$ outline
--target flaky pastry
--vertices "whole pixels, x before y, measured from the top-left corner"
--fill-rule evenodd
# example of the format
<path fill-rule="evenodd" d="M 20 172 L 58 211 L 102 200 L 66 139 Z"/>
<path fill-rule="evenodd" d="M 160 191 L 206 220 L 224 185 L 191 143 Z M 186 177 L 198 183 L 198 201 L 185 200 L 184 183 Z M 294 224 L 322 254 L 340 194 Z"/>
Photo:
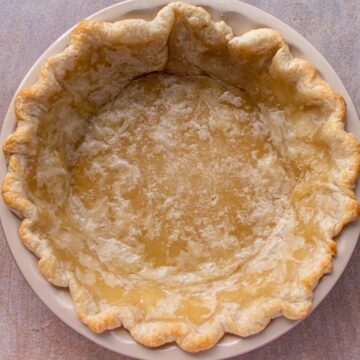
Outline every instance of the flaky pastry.
<path fill-rule="evenodd" d="M 279 33 L 269 29 L 257 29 L 238 36 L 223 22 L 214 22 L 204 9 L 180 3 L 172 3 L 162 9 L 152 21 L 134 19 L 115 22 L 82 21 L 72 32 L 65 51 L 45 61 L 36 84 L 18 93 L 16 100 L 17 129 L 6 141 L 3 149 L 10 164 L 2 189 L 5 202 L 21 219 L 20 239 L 39 259 L 40 272 L 54 285 L 69 288 L 80 319 L 95 332 L 125 326 L 137 341 L 151 347 L 174 341 L 185 350 L 193 352 L 212 347 L 226 332 L 246 337 L 264 329 L 271 319 L 282 315 L 290 319 L 300 319 L 310 310 L 314 286 L 331 268 L 336 249 L 334 238 L 347 223 L 358 216 L 360 208 L 353 191 L 359 168 L 359 146 L 353 135 L 344 130 L 345 102 L 319 76 L 312 65 L 292 56 Z"/>

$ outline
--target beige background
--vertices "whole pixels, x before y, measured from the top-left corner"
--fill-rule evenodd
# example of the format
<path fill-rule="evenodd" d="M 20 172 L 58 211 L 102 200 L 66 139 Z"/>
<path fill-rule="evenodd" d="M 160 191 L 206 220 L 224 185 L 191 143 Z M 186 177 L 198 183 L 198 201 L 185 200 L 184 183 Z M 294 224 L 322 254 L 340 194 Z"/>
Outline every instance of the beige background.
<path fill-rule="evenodd" d="M 55 359 L 114 359 L 123 360 L 127 358 L 101 348 L 76 333 L 49 311 L 33 292 L 22 277 L 11 255 L 1 231 L 0 248 L 0 359 L 24 359 L 28 360 Z M 104 0 L 0 0 L 0 119 L 2 120 L 15 90 L 27 71 L 44 50 L 66 30 L 80 20 L 96 11 L 118 1 Z M 335 288 L 314 313 L 292 331 L 271 344 L 251 353 L 238 358 L 242 360 L 281 360 L 285 359 L 300 360 L 351 360 L 360 359 L 360 253 L 359 246 L 345 272 Z M 360 0 L 248 0 L 247 2 L 259 7 L 281 19 L 300 32 L 327 58 L 343 81 L 358 110 L 360 107 Z"/>

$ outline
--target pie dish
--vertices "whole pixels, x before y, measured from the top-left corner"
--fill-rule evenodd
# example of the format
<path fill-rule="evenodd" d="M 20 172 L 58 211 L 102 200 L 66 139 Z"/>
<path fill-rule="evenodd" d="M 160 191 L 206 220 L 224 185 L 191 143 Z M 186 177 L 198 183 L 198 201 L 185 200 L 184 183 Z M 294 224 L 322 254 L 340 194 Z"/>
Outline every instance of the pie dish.
<path fill-rule="evenodd" d="M 18 128 L 5 144 L 4 150 L 9 159 L 9 172 L 3 184 L 3 195 L 6 202 L 23 220 L 20 230 L 21 239 L 40 259 L 39 266 L 44 275 L 57 286 L 69 286 L 81 320 L 96 332 L 124 325 L 136 339 L 149 347 L 175 340 L 184 350 L 197 351 L 210 347 L 226 332 L 246 336 L 262 330 L 271 318 L 281 315 L 295 319 L 304 316 L 310 308 L 313 288 L 322 275 L 331 269 L 331 259 L 335 252 L 334 238 L 345 224 L 355 218 L 360 210 L 352 189 L 359 170 L 359 148 L 353 136 L 343 130 L 344 102 L 318 76 L 311 65 L 292 56 L 278 33 L 268 29 L 253 30 L 237 38 L 224 23 L 214 23 L 203 9 L 174 2 L 163 9 L 153 21 L 129 20 L 115 23 L 83 22 L 73 31 L 69 47 L 45 64 L 38 82 L 18 95 L 16 105 Z"/>

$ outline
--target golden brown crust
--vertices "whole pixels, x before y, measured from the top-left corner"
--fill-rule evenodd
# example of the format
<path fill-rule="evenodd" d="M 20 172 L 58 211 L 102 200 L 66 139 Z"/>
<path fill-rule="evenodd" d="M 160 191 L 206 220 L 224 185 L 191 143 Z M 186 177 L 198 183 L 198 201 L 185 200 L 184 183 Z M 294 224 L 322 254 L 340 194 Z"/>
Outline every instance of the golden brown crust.
<path fill-rule="evenodd" d="M 302 60 L 294 59 L 279 34 L 274 31 L 266 29 L 255 30 L 238 37 L 233 36 L 230 29 L 224 24 L 212 22 L 208 13 L 202 9 L 180 3 L 172 3 L 163 9 L 152 22 L 127 20 L 112 24 L 95 21 L 82 21 L 71 34 L 70 45 L 64 52 L 48 60 L 42 68 L 38 81 L 31 87 L 20 92 L 17 97 L 15 107 L 18 126 L 15 132 L 9 137 L 4 146 L 4 152 L 9 162 L 8 173 L 2 185 L 2 194 L 7 205 L 18 215 L 24 219 L 20 228 L 20 237 L 24 244 L 40 258 L 39 265 L 41 272 L 54 284 L 60 286 L 69 286 L 80 319 L 96 333 L 122 326 L 127 328 L 135 339 L 147 346 L 154 347 L 174 340 L 186 351 L 194 352 L 206 349 L 212 346 L 227 332 L 241 336 L 248 336 L 264 329 L 272 318 L 283 315 L 291 319 L 298 319 L 306 315 L 311 307 L 311 295 L 314 287 L 322 276 L 331 270 L 333 257 L 336 252 L 336 245 L 333 239 L 347 223 L 357 218 L 360 213 L 360 206 L 357 201 L 353 189 L 360 170 L 360 147 L 353 135 L 344 131 L 345 103 L 341 96 L 337 94 L 321 79 L 312 65 Z M 309 296 L 304 302 L 298 304 L 279 299 L 274 299 L 265 303 L 253 303 L 252 319 L 238 319 L 236 314 L 222 313 L 204 326 L 196 328 L 184 322 L 147 321 L 139 321 L 134 313 L 125 307 L 112 307 L 100 312 L 93 308 L 85 291 L 68 272 L 62 271 L 53 255 L 48 252 L 41 239 L 33 237 L 29 231 L 32 219 L 36 217 L 38 209 L 30 202 L 23 186 L 24 169 L 27 155 L 31 146 L 40 112 L 48 107 L 49 100 L 61 87 L 60 79 L 64 76 L 64 66 L 73 67 L 74 58 L 88 51 L 88 47 L 98 43 L 121 42 L 125 44 L 145 43 L 154 39 L 159 43 L 159 48 L 166 46 L 167 39 L 176 23 L 175 18 L 186 19 L 187 23 L 210 47 L 224 47 L 234 56 L 241 56 L 244 61 L 262 57 L 271 62 L 269 73 L 295 86 L 298 93 L 310 99 L 312 103 L 319 104 L 328 115 L 328 119 L 323 131 L 335 158 L 341 158 L 342 166 L 337 173 L 334 183 L 346 198 L 343 211 L 336 225 L 329 234 L 328 255 L 324 257 L 319 267 L 301 280 Z M 184 66 L 192 66 L 194 74 L 200 68 L 211 75 L 218 71 L 215 75 L 231 82 L 238 75 L 224 73 L 195 54 L 191 60 L 182 59 Z M 168 70 L 181 68 L 171 54 L 167 66 Z"/>

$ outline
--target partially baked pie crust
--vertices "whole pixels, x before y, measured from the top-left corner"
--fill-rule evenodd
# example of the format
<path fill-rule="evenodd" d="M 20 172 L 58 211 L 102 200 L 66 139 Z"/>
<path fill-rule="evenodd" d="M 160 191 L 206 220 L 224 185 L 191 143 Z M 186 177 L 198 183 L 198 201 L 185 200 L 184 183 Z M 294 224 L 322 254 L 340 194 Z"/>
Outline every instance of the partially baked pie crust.
<path fill-rule="evenodd" d="M 236 37 L 224 22 L 213 22 L 205 9 L 180 3 L 172 3 L 162 9 L 152 21 L 126 20 L 115 22 L 83 21 L 73 30 L 67 49 L 46 61 L 35 84 L 19 93 L 16 99 L 17 130 L 5 141 L 4 150 L 10 164 L 2 189 L 5 202 L 21 219 L 20 236 L 25 245 L 38 257 L 40 270 L 52 284 L 70 289 L 80 319 L 97 333 L 124 325 L 135 339 L 149 347 L 175 341 L 185 350 L 195 352 L 212 346 L 227 332 L 244 337 L 259 332 L 275 317 L 301 318 L 310 310 L 314 286 L 331 268 L 336 249 L 334 238 L 346 224 L 360 215 L 353 188 L 359 171 L 360 150 L 354 136 L 344 131 L 345 103 L 318 75 L 313 66 L 303 60 L 293 58 L 280 35 L 271 29 L 257 29 Z"/>

